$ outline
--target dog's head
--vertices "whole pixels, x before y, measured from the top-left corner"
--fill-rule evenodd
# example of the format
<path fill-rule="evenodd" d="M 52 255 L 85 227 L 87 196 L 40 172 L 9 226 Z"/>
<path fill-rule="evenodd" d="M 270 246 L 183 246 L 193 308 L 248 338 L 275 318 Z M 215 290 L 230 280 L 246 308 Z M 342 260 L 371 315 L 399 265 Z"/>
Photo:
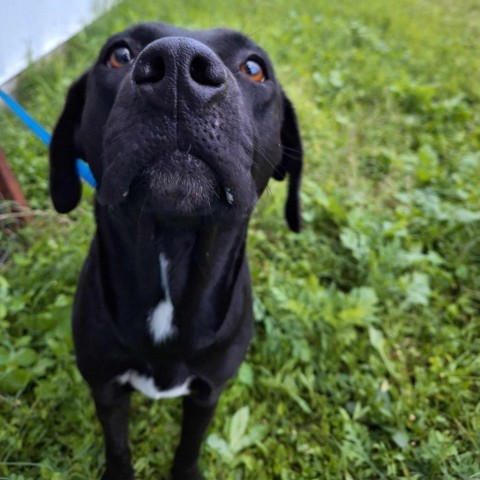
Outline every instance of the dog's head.
<path fill-rule="evenodd" d="M 100 205 L 120 206 L 126 202 L 140 203 L 162 217 L 216 216 L 226 218 L 249 215 L 271 176 L 279 180 L 289 176 L 286 216 L 291 230 L 298 231 L 300 227 L 299 189 L 302 166 L 302 147 L 294 109 L 276 79 L 272 65 L 266 53 L 247 37 L 235 31 L 221 29 L 190 31 L 158 23 L 138 25 L 110 38 L 102 49 L 96 63 L 71 86 L 63 112 L 54 131 L 50 148 L 50 189 L 55 208 L 60 212 L 69 212 L 80 200 L 81 188 L 75 167 L 75 158 L 84 158 L 90 166 L 99 186 L 96 198 Z"/>

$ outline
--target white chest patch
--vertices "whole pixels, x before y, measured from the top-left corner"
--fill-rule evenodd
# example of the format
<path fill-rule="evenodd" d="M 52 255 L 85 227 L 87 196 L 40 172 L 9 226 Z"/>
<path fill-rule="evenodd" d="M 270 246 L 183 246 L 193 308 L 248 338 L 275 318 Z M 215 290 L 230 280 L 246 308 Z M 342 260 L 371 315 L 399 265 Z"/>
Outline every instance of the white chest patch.
<path fill-rule="evenodd" d="M 115 378 L 120 384 L 124 385 L 128 383 L 134 388 L 148 397 L 156 400 L 160 399 L 171 398 L 188 395 L 190 394 L 190 385 L 192 377 L 187 378 L 184 383 L 167 390 L 158 390 L 155 384 L 153 377 L 149 377 L 145 375 L 140 374 L 134 370 L 128 370 L 123 374 Z"/>
<path fill-rule="evenodd" d="M 171 300 L 168 282 L 168 260 L 162 252 L 159 257 L 161 280 L 162 286 L 165 292 L 165 299 L 158 304 L 149 315 L 148 319 L 150 331 L 155 344 L 158 344 L 176 335 L 177 334 L 177 330 L 173 323 L 173 316 L 174 310 Z"/>

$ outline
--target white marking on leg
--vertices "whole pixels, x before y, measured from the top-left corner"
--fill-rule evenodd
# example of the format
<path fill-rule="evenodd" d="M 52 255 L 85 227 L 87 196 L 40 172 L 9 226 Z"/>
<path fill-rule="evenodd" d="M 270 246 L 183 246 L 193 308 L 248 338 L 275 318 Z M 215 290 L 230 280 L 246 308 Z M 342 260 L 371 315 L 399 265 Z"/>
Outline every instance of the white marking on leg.
<path fill-rule="evenodd" d="M 115 378 L 120 384 L 124 385 L 128 383 L 134 388 L 148 397 L 156 400 L 160 399 L 171 398 L 188 395 L 191 393 L 190 388 L 190 384 L 192 380 L 192 377 L 188 377 L 183 383 L 167 390 L 158 390 L 152 377 L 140 374 L 134 370 L 128 370 L 123 374 Z"/>
<path fill-rule="evenodd" d="M 168 280 L 168 261 L 162 252 L 159 257 L 161 280 L 162 287 L 165 292 L 165 299 L 160 302 L 150 314 L 148 320 L 151 334 L 155 343 L 158 344 L 176 335 L 177 331 L 176 327 L 173 324 L 173 306 L 170 295 Z"/>

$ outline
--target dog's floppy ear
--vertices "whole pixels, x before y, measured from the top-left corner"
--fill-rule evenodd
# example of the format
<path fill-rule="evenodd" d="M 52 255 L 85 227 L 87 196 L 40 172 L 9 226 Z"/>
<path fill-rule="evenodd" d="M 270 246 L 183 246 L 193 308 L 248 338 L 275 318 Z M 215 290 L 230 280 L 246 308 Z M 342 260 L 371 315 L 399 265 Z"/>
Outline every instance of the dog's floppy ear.
<path fill-rule="evenodd" d="M 293 105 L 287 97 L 283 94 L 283 106 L 284 114 L 281 132 L 281 141 L 283 150 L 282 159 L 280 163 L 274 171 L 273 176 L 276 180 L 283 180 L 288 173 L 289 177 L 288 192 L 285 208 L 285 214 L 287 222 L 291 230 L 295 232 L 299 232 L 301 228 L 300 197 L 299 199 L 303 159 L 303 154 L 302 143 L 295 111 Z"/>
<path fill-rule="evenodd" d="M 50 192 L 55 209 L 61 213 L 67 213 L 75 208 L 81 198 L 81 183 L 76 168 L 76 159 L 81 156 L 75 137 L 80 124 L 84 104 L 87 78 L 87 72 L 73 83 L 69 90 L 63 111 L 53 132 L 49 149 L 50 167 Z"/>

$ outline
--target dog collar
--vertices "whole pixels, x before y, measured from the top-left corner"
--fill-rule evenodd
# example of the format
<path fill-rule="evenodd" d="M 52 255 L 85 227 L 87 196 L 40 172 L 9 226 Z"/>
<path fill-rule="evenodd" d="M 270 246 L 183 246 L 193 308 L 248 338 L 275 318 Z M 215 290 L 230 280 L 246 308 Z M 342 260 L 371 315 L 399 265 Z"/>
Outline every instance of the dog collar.
<path fill-rule="evenodd" d="M 16 116 L 47 146 L 50 144 L 51 138 L 51 134 L 47 131 L 16 102 L 13 98 L 0 89 L 0 97 Z M 96 188 L 97 183 L 89 166 L 85 161 L 78 159 L 76 161 L 76 169 L 79 176 L 82 179 L 93 188 Z"/>

